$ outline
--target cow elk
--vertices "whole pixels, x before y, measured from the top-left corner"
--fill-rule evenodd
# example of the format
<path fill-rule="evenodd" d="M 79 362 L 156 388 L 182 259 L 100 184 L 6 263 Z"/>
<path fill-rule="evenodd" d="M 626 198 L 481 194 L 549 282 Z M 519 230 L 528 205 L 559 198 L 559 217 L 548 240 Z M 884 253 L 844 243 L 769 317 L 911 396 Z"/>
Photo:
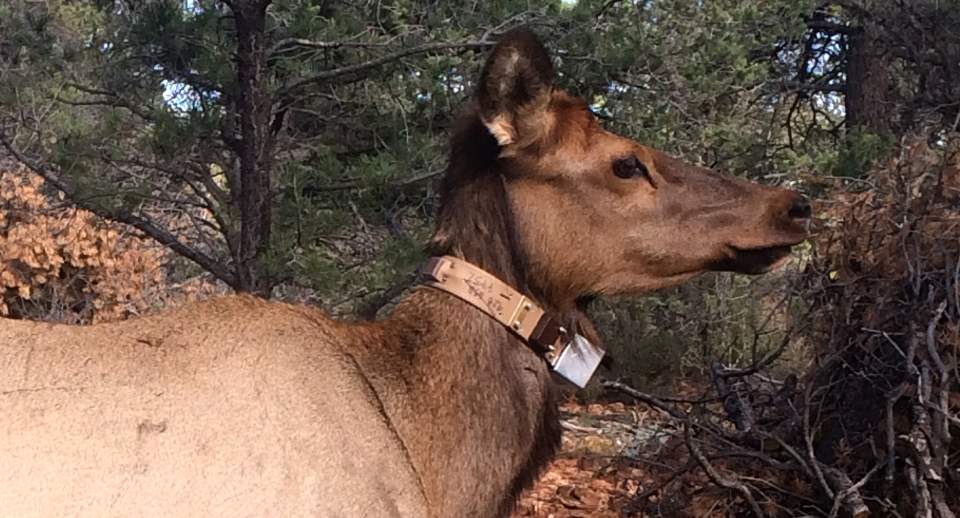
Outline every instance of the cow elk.
<path fill-rule="evenodd" d="M 559 443 L 554 366 L 567 378 L 582 383 L 602 353 L 579 335 L 595 336 L 577 301 L 585 297 L 642 293 L 675 285 L 711 269 L 759 274 L 781 262 L 804 237 L 810 206 L 796 193 L 729 177 L 686 163 L 603 129 L 584 101 L 553 87 L 552 60 L 533 33 L 519 28 L 501 37 L 476 85 L 476 97 L 453 132 L 448 169 L 441 185 L 441 202 L 423 281 L 383 320 L 357 323 L 334 321 L 313 308 L 266 301 L 238 294 L 119 323 L 77 327 L 0 319 L 0 515 L 14 517 L 89 516 L 155 516 L 492 517 L 508 515 L 520 491 L 531 482 Z"/>

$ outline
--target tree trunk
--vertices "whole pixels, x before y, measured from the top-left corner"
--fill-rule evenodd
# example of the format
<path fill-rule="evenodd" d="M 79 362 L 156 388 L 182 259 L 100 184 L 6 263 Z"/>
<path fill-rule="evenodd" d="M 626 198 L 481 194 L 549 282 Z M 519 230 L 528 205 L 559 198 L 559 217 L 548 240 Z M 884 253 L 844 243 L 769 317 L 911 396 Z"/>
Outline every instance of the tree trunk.
<path fill-rule="evenodd" d="M 865 20 L 862 26 L 851 31 L 847 39 L 847 74 L 845 104 L 848 133 L 866 132 L 885 137 L 890 137 L 893 133 L 894 106 L 890 102 L 888 58 L 884 54 L 884 44 L 879 39 L 879 31 L 872 20 Z"/>
<path fill-rule="evenodd" d="M 237 145 L 240 190 L 238 204 L 240 223 L 240 238 L 236 261 L 237 279 L 237 290 L 255 293 L 262 296 L 269 296 L 273 283 L 265 268 L 264 259 L 270 243 L 272 200 L 273 137 L 269 126 L 272 105 L 269 93 L 266 89 L 264 74 L 266 68 L 265 41 L 265 13 L 270 0 L 237 1 L 233 7 L 237 38 L 237 105 L 240 127 L 240 139 Z"/>

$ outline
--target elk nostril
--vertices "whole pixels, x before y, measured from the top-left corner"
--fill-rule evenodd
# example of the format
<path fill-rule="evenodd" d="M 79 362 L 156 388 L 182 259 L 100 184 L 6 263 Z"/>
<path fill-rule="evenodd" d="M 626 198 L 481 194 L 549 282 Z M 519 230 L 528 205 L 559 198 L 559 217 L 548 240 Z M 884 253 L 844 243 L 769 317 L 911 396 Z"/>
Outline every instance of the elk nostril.
<path fill-rule="evenodd" d="M 812 212 L 811 207 L 807 199 L 798 195 L 792 202 L 788 211 L 788 216 L 792 219 L 810 219 Z"/>

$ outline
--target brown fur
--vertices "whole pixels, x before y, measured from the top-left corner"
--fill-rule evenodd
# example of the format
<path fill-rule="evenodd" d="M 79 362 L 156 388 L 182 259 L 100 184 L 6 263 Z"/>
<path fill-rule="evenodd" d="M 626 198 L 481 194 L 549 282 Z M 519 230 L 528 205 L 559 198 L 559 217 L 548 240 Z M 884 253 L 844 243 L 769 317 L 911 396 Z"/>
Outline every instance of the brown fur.
<path fill-rule="evenodd" d="M 239 296 L 226 298 L 123 323 L 80 328 L 0 320 L 0 516 L 316 516 L 491 517 L 507 515 L 519 491 L 531 482 L 559 442 L 555 387 L 544 360 L 495 321 L 447 293 L 419 287 L 384 321 L 354 324 L 332 321 L 318 311 Z M 596 333 L 577 308 L 576 300 L 600 294 L 637 293 L 672 285 L 708 269 L 762 272 L 803 237 L 803 206 L 795 194 L 716 175 L 603 130 L 581 101 L 552 89 L 548 56 L 531 33 L 508 34 L 489 59 L 475 103 L 453 134 L 450 167 L 441 187 L 442 201 L 430 253 L 458 255 L 506 281 L 567 321 L 578 319 L 591 338 Z M 646 166 L 646 176 L 625 179 L 612 175 L 612 163 L 630 154 Z"/>

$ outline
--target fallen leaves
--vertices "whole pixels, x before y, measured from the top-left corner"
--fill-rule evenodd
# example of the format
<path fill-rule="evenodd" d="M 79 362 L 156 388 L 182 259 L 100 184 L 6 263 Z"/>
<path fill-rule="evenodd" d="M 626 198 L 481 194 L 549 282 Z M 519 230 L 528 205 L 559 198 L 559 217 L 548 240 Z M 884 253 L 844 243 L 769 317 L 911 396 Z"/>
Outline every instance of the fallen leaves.
<path fill-rule="evenodd" d="M 524 492 L 513 518 L 539 517 L 568 518 L 639 516 L 628 509 L 633 497 L 643 488 L 652 486 L 654 479 L 624 452 L 637 445 L 632 444 L 639 420 L 636 411 L 619 402 L 583 406 L 569 400 L 560 408 L 566 424 L 560 454 L 547 468 L 534 487 Z M 644 414 L 642 427 L 653 424 Z"/>

